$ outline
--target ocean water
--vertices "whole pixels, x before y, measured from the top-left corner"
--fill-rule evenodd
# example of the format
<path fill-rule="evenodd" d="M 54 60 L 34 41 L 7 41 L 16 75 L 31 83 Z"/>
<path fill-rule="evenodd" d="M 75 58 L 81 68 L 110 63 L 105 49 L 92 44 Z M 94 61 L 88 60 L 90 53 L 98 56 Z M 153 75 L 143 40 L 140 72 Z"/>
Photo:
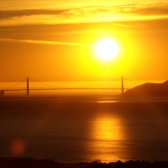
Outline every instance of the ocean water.
<path fill-rule="evenodd" d="M 98 101 L 100 97 L 78 96 L 60 96 L 56 97 L 31 97 L 27 98 L 23 97 L 9 98 L 0 98 L 0 157 L 22 157 L 49 158 L 61 162 L 72 162 L 91 161 L 99 159 L 104 162 L 120 160 L 124 161 L 129 160 L 146 160 L 150 161 L 161 160 L 168 160 L 168 102 L 146 101 L 137 102 L 127 101 Z"/>

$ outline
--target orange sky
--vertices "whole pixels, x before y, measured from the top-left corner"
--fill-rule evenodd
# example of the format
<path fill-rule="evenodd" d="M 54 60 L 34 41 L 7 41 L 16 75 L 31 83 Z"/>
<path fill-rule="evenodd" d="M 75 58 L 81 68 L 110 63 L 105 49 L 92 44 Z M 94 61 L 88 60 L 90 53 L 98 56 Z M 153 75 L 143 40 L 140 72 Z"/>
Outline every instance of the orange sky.
<path fill-rule="evenodd" d="M 168 61 L 168 50 L 167 46 L 168 38 L 168 4 L 163 1 L 151 0 L 146 3 L 143 0 L 140 4 L 133 1 L 111 1 L 109 0 L 103 1 L 67 1 L 45 0 L 41 1 L 11 0 L 1 0 L 0 5 L 0 81 L 9 81 L 21 79 L 27 76 L 41 80 L 109 80 L 116 77 L 124 75 L 128 78 L 135 80 L 164 80 L 168 79 L 167 63 Z M 118 59 L 107 63 L 103 63 L 97 59 L 93 50 L 93 43 L 104 37 L 110 37 L 115 39 L 119 42 L 121 49 Z"/>

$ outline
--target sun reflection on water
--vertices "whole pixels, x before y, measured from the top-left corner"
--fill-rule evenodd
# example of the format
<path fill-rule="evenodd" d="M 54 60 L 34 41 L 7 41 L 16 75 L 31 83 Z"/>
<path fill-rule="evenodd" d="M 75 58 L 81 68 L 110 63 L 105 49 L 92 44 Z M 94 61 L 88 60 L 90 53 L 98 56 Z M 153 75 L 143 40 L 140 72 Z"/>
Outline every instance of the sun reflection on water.
<path fill-rule="evenodd" d="M 108 162 L 113 161 L 119 160 L 123 160 L 121 153 L 122 154 L 124 155 L 125 151 L 123 146 L 121 145 L 124 143 L 122 143 L 125 138 L 124 132 L 121 119 L 115 116 L 113 116 L 106 114 L 102 114 L 104 115 L 100 115 L 96 118 L 94 120 L 91 131 L 91 135 L 94 140 L 94 141 L 91 145 L 90 143 L 89 149 L 91 150 L 92 156 L 89 157 L 93 160 L 98 159 L 99 159 L 102 161 Z"/>
<path fill-rule="evenodd" d="M 117 140 L 121 139 L 122 136 L 120 126 L 120 122 L 117 118 L 113 118 L 106 116 L 102 116 L 104 117 L 98 118 L 95 120 L 94 132 L 94 136 L 96 139 L 103 140 Z"/>

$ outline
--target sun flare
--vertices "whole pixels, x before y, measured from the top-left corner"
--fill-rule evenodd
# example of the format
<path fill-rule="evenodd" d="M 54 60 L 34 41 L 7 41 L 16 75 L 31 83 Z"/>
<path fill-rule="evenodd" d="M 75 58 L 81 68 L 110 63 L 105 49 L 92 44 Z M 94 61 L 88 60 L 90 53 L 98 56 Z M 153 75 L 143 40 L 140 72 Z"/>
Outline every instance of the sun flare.
<path fill-rule="evenodd" d="M 113 60 L 118 56 L 119 52 L 119 45 L 117 41 L 111 38 L 102 38 L 104 39 L 100 39 L 94 46 L 94 48 L 97 58 L 103 61 L 108 61 Z"/>

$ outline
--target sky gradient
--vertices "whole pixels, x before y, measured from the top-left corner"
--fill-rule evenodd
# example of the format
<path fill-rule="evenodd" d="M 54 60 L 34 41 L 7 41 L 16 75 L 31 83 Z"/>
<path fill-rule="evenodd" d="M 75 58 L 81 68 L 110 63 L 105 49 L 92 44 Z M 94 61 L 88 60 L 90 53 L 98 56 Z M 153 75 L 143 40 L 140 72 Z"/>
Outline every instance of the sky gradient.
<path fill-rule="evenodd" d="M 90 1 L 76 0 L 66 0 L 62 1 L 52 0 L 0 0 L 0 81 L 11 81 L 21 79 L 27 76 L 38 78 L 40 80 L 109 80 L 116 77 L 124 75 L 128 78 L 136 80 L 164 80 L 168 79 L 167 63 L 168 61 L 168 50 L 167 46 L 168 38 L 168 3 L 164 0 L 155 0 L 141 1 L 137 3 L 133 0 L 124 0 L 112 1 L 108 0 L 102 1 L 94 0 Z M 119 57 L 117 61 L 104 64 L 95 58 L 95 54 L 93 50 L 93 43 L 104 37 L 109 37 L 113 38 L 119 42 L 121 46 Z"/>

